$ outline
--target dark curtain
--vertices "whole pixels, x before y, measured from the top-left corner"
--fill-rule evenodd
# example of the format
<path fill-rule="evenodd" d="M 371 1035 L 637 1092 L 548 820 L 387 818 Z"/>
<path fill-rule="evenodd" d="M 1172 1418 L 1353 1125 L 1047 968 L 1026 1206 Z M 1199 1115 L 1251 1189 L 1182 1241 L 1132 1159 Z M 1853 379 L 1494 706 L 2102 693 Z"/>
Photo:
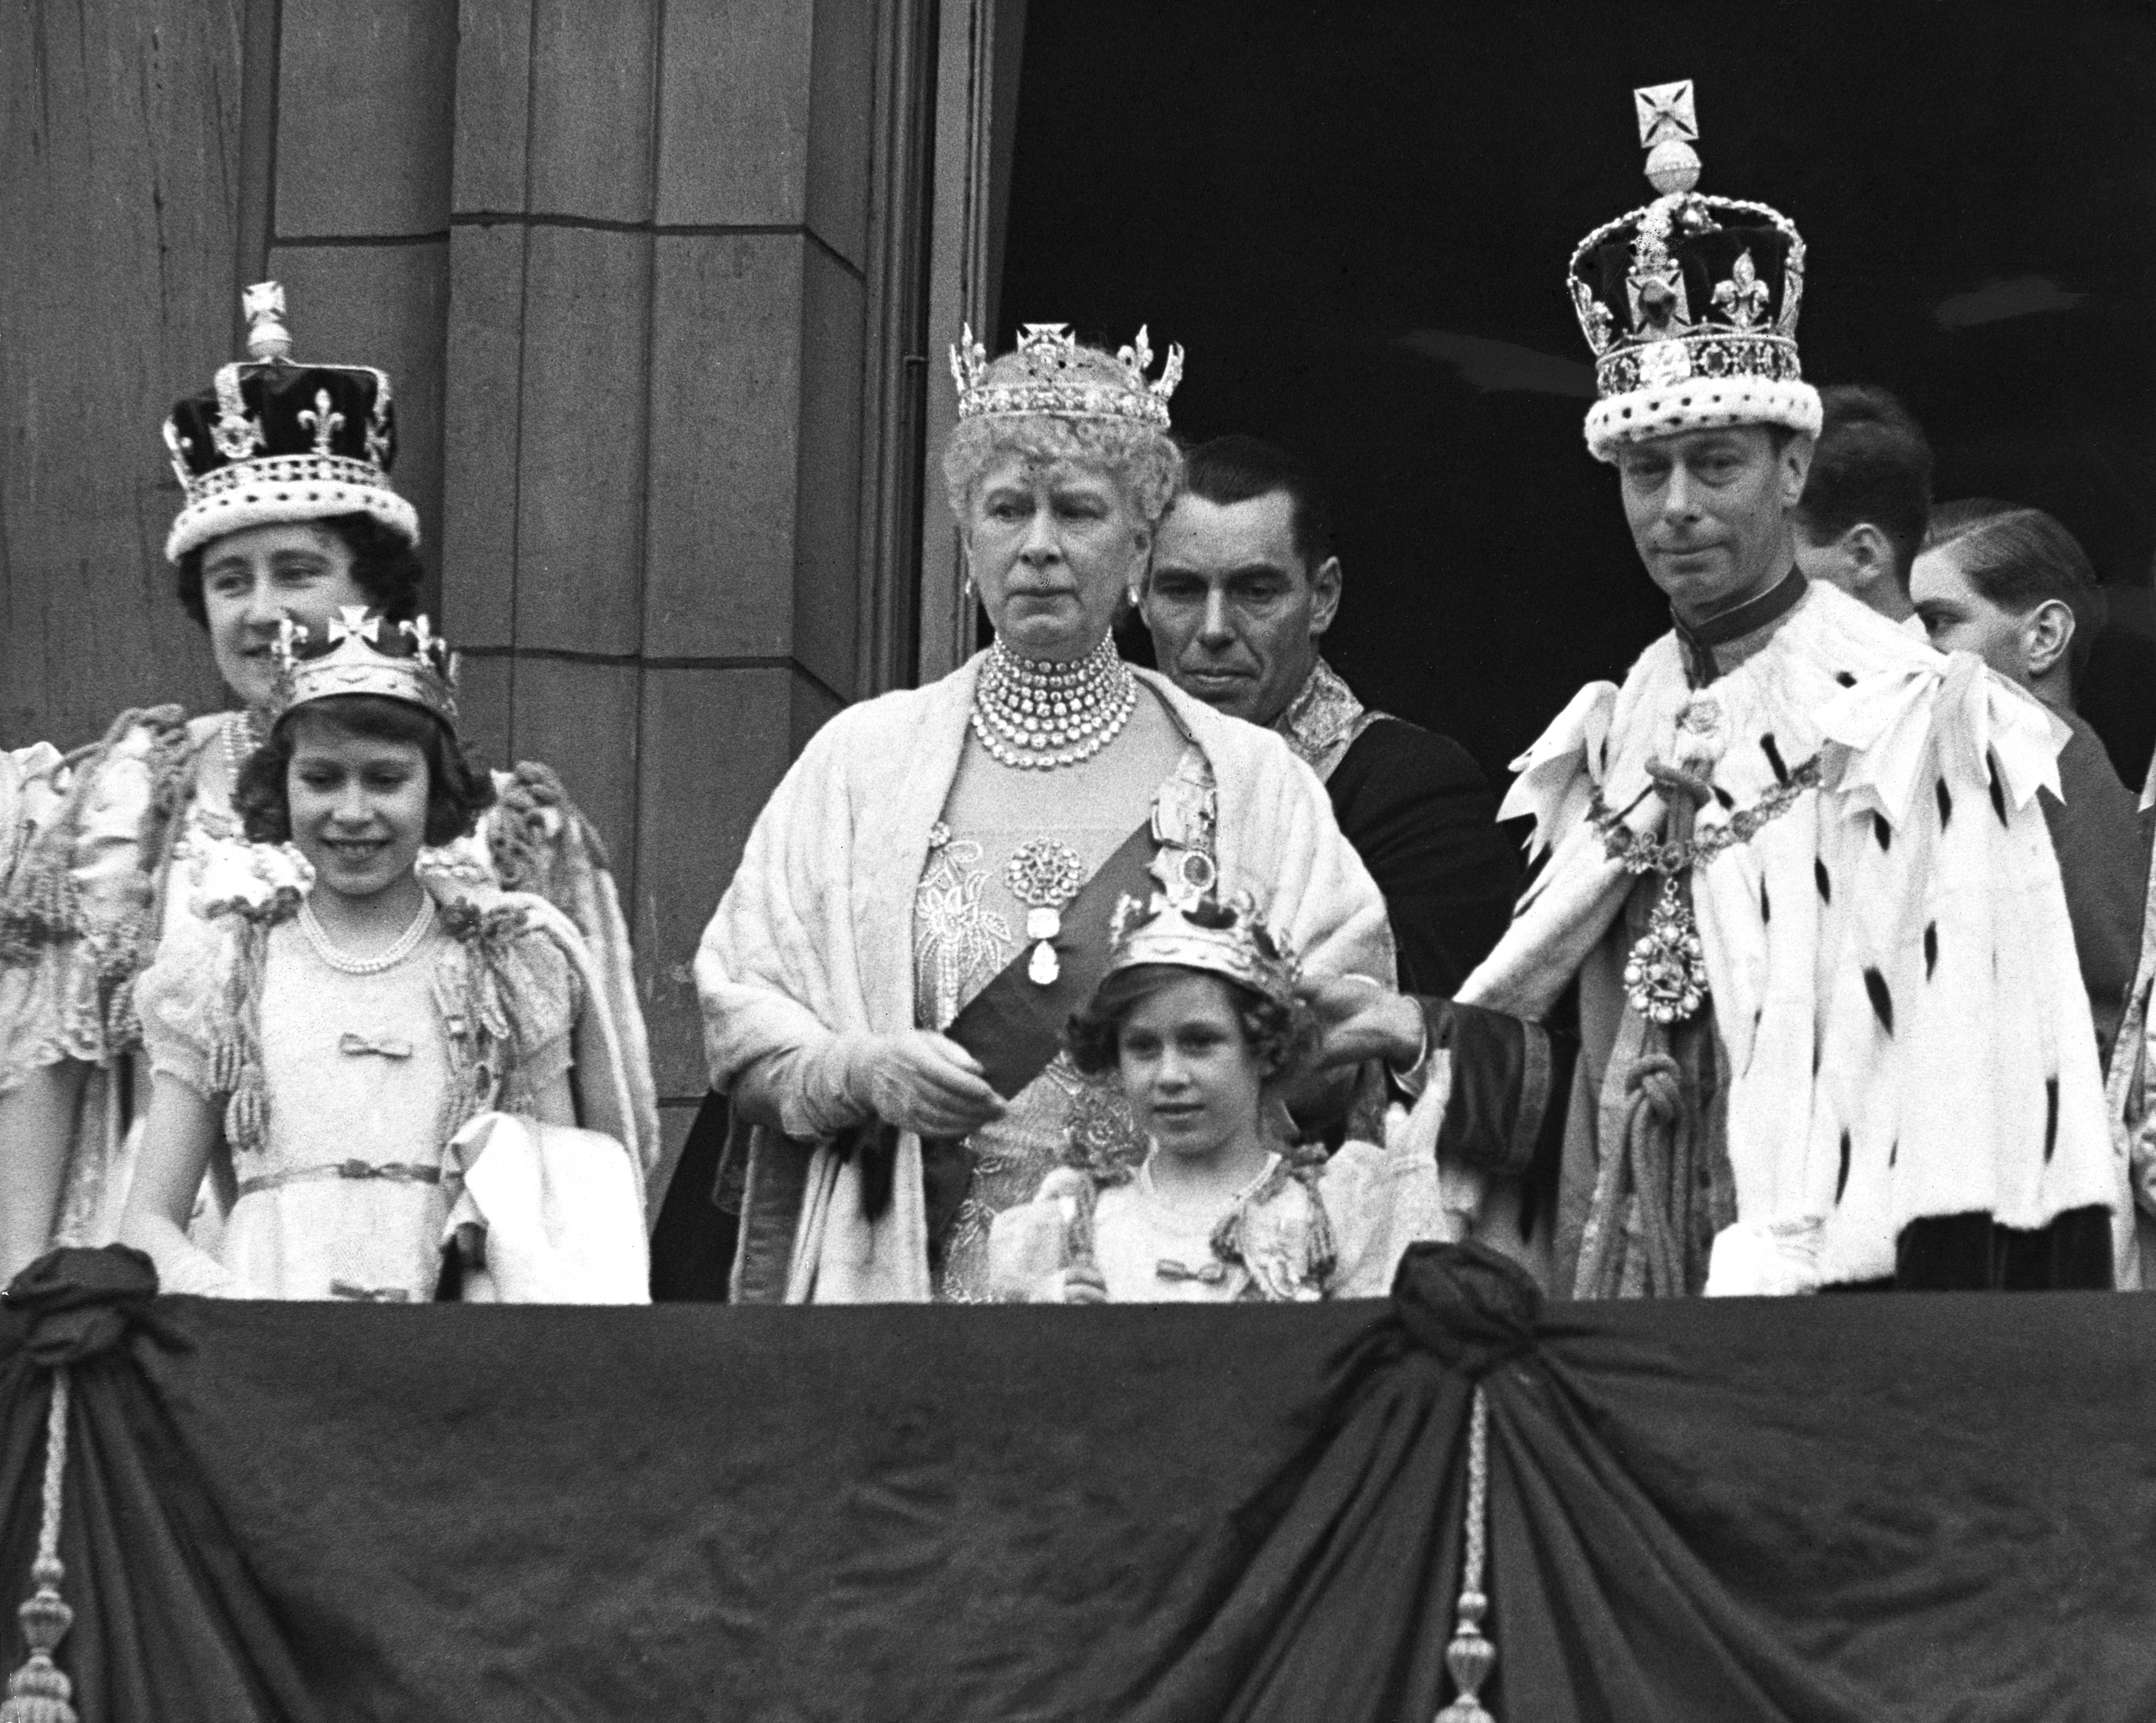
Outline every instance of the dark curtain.
<path fill-rule="evenodd" d="M 1545 1311 L 1491 1261 L 1436 1247 L 1412 1258 L 1393 1303 L 1282 1309 L 401 1309 L 156 1300 L 104 1351 L 78 1361 L 64 1551 L 77 1623 L 61 1649 L 84 1720 L 733 1718 L 1425 1723 L 1451 1695 L 1442 1666 L 1460 1581 L 1468 1411 L 1477 1381 L 1491 1403 L 1491 1707 L 1501 1720 L 2144 1719 L 2156 1713 L 2156 1467 L 2148 1461 L 2156 1306 L 2122 1295 L 1912 1295 L 1555 1306 Z M 16 1311 L 0 1326 L 0 1603 L 27 1593 L 47 1394 L 38 1315 Z"/>

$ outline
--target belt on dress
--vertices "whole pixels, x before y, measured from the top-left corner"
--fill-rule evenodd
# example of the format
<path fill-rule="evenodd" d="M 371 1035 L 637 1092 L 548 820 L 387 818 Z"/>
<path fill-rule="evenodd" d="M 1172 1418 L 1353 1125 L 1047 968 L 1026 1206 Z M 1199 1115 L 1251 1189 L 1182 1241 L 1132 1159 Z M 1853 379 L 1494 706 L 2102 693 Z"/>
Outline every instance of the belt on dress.
<path fill-rule="evenodd" d="M 404 1163 L 375 1163 L 358 1159 L 348 1159 L 344 1161 L 281 1170 L 238 1181 L 238 1195 L 243 1197 L 298 1182 L 331 1179 L 377 1180 L 398 1183 L 438 1184 L 442 1177 L 439 1167 Z"/>

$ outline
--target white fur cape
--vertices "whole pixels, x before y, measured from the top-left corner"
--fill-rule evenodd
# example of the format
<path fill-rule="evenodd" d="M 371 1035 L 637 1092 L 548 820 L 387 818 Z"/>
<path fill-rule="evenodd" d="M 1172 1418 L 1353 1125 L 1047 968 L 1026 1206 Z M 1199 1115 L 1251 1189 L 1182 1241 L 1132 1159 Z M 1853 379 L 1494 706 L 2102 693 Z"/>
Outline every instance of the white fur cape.
<path fill-rule="evenodd" d="M 739 867 L 703 936 L 696 964 L 712 1082 L 723 1091 L 750 1065 L 772 1053 L 823 1045 L 834 1033 L 897 1033 L 916 1026 L 911 905 L 965 741 L 980 655 L 926 689 L 891 694 L 842 711 L 814 737 L 757 818 Z M 1393 980 L 1394 960 L 1383 900 L 1358 855 L 1338 831 L 1322 784 L 1276 734 L 1213 711 L 1151 672 L 1137 672 L 1210 763 L 1217 788 L 1216 864 L 1225 886 L 1251 890 L 1314 972 Z M 858 1167 L 821 1146 L 815 1151 L 794 1244 L 789 1298 L 825 1302 L 921 1301 L 931 1295 L 918 1138 L 901 1136 L 891 1208 L 873 1225 L 863 1218 Z"/>
<path fill-rule="evenodd" d="M 2092 1028 L 2037 787 L 2056 791 L 2065 726 L 1966 654 L 1946 659 L 1835 589 L 1817 584 L 1759 653 L 1704 690 L 1690 689 L 1674 634 L 1649 647 L 1619 690 L 1605 682 L 1586 688 L 1526 756 L 1500 816 L 1535 815 L 1534 847 L 1555 850 L 1495 951 L 1462 985 L 1461 999 L 1540 1018 L 1572 979 L 1614 995 L 1622 954 L 1604 949 L 1632 882 L 1586 814 L 1596 787 L 1635 831 L 1659 830 L 1665 812 L 1645 772 L 1650 760 L 1695 761 L 1719 792 L 1698 816 L 1702 836 L 1818 756 L 1824 782 L 1752 838 L 1694 870 L 1693 888 L 1727 1092 L 1727 1141 L 1741 1228 L 1808 1233 L 1823 1283 L 1891 1275 L 1897 1232 L 1913 1218 L 1982 1210 L 2010 1228 L 2033 1228 L 2084 1204 L 2122 1210 L 2123 1170 L 2108 1135 Z M 1513 1200 L 1491 1191 L 1483 1218 L 1500 1248 Z M 1622 997 L 1582 998 L 1583 1024 L 1614 1022 Z M 1608 1107 L 1590 1131 L 1568 1133 L 1568 1156 L 1612 1125 Z"/>

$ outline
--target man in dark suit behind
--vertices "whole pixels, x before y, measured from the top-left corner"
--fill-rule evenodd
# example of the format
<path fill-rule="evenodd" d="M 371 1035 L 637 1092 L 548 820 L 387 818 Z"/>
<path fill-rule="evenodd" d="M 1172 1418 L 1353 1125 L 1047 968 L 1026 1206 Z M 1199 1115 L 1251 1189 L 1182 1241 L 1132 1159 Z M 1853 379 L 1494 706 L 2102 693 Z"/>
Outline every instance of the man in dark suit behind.
<path fill-rule="evenodd" d="M 1214 438 L 1188 452 L 1185 487 L 1162 522 L 1141 609 L 1161 670 L 1186 692 L 1226 713 L 1275 728 L 1326 782 L 1337 821 L 1384 894 L 1398 949 L 1403 989 L 1449 996 L 1506 927 L 1520 881 L 1515 849 L 1495 824 L 1496 798 L 1481 768 L 1455 741 L 1364 707 L 1320 655 L 1320 641 L 1337 613 L 1342 580 L 1322 497 L 1310 471 L 1284 450 L 1255 437 Z"/>

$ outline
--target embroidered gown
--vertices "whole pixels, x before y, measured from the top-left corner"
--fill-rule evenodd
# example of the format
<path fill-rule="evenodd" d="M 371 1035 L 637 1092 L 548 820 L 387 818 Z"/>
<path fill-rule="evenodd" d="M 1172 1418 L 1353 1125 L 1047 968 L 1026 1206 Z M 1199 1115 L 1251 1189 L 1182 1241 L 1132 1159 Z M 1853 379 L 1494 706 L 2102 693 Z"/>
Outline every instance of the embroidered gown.
<path fill-rule="evenodd" d="M 1142 758 L 1134 767 L 1112 750 L 1088 765 L 1086 787 L 1070 795 L 1071 823 L 1006 824 L 1007 769 L 969 754 L 954 782 L 944 820 L 932 830 L 930 855 L 912 905 L 919 1026 L 940 1031 L 1024 949 L 1029 905 L 1014 890 L 1014 859 L 1067 851 L 1074 880 L 1089 879 L 1118 849 L 1137 822 L 1132 810 L 1153 808 L 1156 838 L 1211 860 L 1214 784 L 1203 753 L 1186 744 L 1170 777 L 1149 792 Z M 1119 1091 L 1111 1081 L 1086 1079 L 1061 1054 L 1010 1101 L 1009 1111 L 968 1138 L 972 1179 L 941 1252 L 937 1296 L 966 1303 L 989 1299 L 988 1238 L 995 1215 L 1029 1199 L 1045 1172 L 1061 1158 L 1067 1135 L 1074 1127 L 1093 1143 L 1137 1155 L 1143 1148 Z"/>
<path fill-rule="evenodd" d="M 1135 1169 L 1093 1167 L 1083 1173 L 1093 1187 L 1090 1221 L 1076 1218 L 1111 1302 L 1295 1302 L 1386 1295 L 1405 1248 L 1419 1240 L 1457 1238 L 1460 1228 L 1441 1212 L 1432 1136 L 1396 1108 L 1389 1123 L 1389 1146 L 1349 1140 L 1328 1159 L 1305 1151 L 1273 1152 L 1258 1176 L 1219 1203 L 1199 1208 L 1169 1201 L 1153 1186 L 1151 1155 Z M 1074 1259 L 1067 1176 L 1050 1179 L 1039 1196 L 995 1218 L 991 1248 L 993 1295 L 1003 1301 L 1060 1301 L 1060 1274 Z"/>
<path fill-rule="evenodd" d="M 437 923 L 408 956 L 381 972 L 352 975 L 326 962 L 290 918 L 268 930 L 260 992 L 260 1060 L 267 1118 L 262 1141 L 228 1148 L 237 1194 L 213 1252 L 184 1271 L 173 1288 L 262 1298 L 424 1301 L 432 1298 L 441 1272 L 443 1238 L 459 1192 L 455 1167 L 444 1160 L 447 1141 L 474 1096 L 459 1079 L 473 1055 L 452 1020 L 468 990 L 465 967 L 476 960 Z M 243 938 L 237 917 L 187 918 L 174 926 L 137 989 L 148 1061 L 153 1074 L 176 1078 L 223 1111 L 231 1095 L 218 1082 L 218 1046 L 230 1037 L 231 987 Z M 530 930 L 491 961 L 516 1046 L 503 1110 L 529 1114 L 562 1082 L 572 1062 L 571 1030 L 583 1007 L 578 977 L 560 946 Z"/>

